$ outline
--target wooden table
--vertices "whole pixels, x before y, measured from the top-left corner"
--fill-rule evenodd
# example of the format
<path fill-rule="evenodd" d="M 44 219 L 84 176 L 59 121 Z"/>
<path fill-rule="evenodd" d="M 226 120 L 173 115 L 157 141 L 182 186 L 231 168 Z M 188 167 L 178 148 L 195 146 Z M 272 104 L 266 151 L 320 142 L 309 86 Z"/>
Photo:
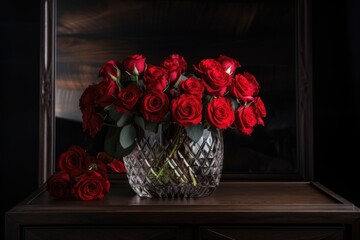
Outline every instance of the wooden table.
<path fill-rule="evenodd" d="M 57 240 L 102 239 L 106 240 L 121 239 L 218 239 L 267 240 L 271 239 L 282 240 L 348 239 L 359 240 L 359 225 L 360 213 L 359 209 L 349 202 L 317 183 L 297 182 L 222 182 L 218 190 L 212 196 L 196 199 L 149 199 L 137 197 L 127 184 L 121 183 L 112 183 L 111 191 L 103 200 L 86 202 L 82 201 L 58 200 L 54 199 L 41 189 L 6 214 L 6 236 L 8 240 L 16 239 L 33 240 L 52 239 Z"/>

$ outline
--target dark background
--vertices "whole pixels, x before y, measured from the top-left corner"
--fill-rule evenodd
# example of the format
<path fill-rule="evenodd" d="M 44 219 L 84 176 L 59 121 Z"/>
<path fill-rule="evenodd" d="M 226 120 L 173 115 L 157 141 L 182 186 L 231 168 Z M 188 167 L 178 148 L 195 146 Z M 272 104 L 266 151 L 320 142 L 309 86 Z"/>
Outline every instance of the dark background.
<path fill-rule="evenodd" d="M 314 90 L 314 142 L 315 164 L 315 180 L 323 184 L 354 203 L 360 207 L 360 191 L 357 183 L 360 182 L 360 175 L 355 163 L 360 160 L 358 153 L 360 146 L 360 68 L 360 20 L 357 14 L 360 10 L 360 2 L 355 0 L 328 2 L 313 1 L 313 68 Z M 27 1 L 23 3 L 12 1 L 6 5 L 2 5 L 0 15 L 0 47 L 1 51 L 0 60 L 0 127 L 1 201 L 1 223 L 0 233 L 2 238 L 4 226 L 4 212 L 11 208 L 37 188 L 38 158 L 39 83 L 40 19 L 40 3 L 35 1 Z"/>

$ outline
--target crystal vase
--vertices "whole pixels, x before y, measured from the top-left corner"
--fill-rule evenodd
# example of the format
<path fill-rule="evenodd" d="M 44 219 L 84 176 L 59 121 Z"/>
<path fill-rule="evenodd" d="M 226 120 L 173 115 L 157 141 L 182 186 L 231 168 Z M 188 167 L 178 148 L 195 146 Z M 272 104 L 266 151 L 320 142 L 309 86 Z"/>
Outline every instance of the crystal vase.
<path fill-rule="evenodd" d="M 133 151 L 123 159 L 124 161 L 130 186 L 141 197 L 160 197 L 164 198 L 185 197 L 200 197 L 207 196 L 216 190 L 219 184 L 223 166 L 223 160 L 224 152 L 222 131 L 204 129 L 203 133 L 200 138 L 196 141 L 187 136 L 185 129 L 176 125 L 164 130 L 160 128 L 156 133 L 148 131 L 144 131 L 144 137 L 136 141 L 136 145 Z"/>

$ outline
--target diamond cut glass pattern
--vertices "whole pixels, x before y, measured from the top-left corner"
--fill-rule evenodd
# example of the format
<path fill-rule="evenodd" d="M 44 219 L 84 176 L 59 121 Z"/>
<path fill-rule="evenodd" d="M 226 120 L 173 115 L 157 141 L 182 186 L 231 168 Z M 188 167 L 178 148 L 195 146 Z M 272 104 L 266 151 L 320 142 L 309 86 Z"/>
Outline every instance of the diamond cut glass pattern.
<path fill-rule="evenodd" d="M 156 133 L 145 130 L 144 137 L 137 141 L 134 150 L 128 155 L 124 157 L 124 161 L 130 185 L 137 194 L 142 197 L 200 197 L 210 195 L 217 188 L 219 184 L 223 166 L 224 149 L 222 132 L 215 130 L 204 130 L 202 135 L 198 141 L 194 141 L 187 137 L 185 129 L 178 127 L 164 132 L 160 130 Z"/>

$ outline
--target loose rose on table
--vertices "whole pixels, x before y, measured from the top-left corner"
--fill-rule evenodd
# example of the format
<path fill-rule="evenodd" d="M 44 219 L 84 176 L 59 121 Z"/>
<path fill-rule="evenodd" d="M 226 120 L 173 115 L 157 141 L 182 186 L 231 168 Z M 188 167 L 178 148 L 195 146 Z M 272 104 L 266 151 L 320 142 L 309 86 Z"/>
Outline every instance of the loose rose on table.
<path fill-rule="evenodd" d="M 69 173 L 65 171 L 52 175 L 48 180 L 47 183 L 47 191 L 53 196 L 57 198 L 69 198 L 71 195 L 71 189 L 72 181 L 71 177 Z"/>
<path fill-rule="evenodd" d="M 58 168 L 60 171 L 52 175 L 47 182 L 47 190 L 49 194 L 56 198 L 68 199 L 91 200 L 95 200 L 102 199 L 109 191 L 110 187 L 110 183 L 107 177 L 107 172 L 110 171 L 120 173 L 126 172 L 123 162 L 108 155 L 107 153 L 103 152 L 98 153 L 97 156 L 89 156 L 84 149 L 78 146 L 71 146 L 67 151 L 61 154 L 58 160 Z"/>
<path fill-rule="evenodd" d="M 72 188 L 72 194 L 76 199 L 85 200 L 94 200 L 101 199 L 109 192 L 110 188 L 110 183 L 106 176 L 104 176 L 101 172 L 92 170 L 84 170 L 77 176 L 76 177 L 76 182 Z"/>

